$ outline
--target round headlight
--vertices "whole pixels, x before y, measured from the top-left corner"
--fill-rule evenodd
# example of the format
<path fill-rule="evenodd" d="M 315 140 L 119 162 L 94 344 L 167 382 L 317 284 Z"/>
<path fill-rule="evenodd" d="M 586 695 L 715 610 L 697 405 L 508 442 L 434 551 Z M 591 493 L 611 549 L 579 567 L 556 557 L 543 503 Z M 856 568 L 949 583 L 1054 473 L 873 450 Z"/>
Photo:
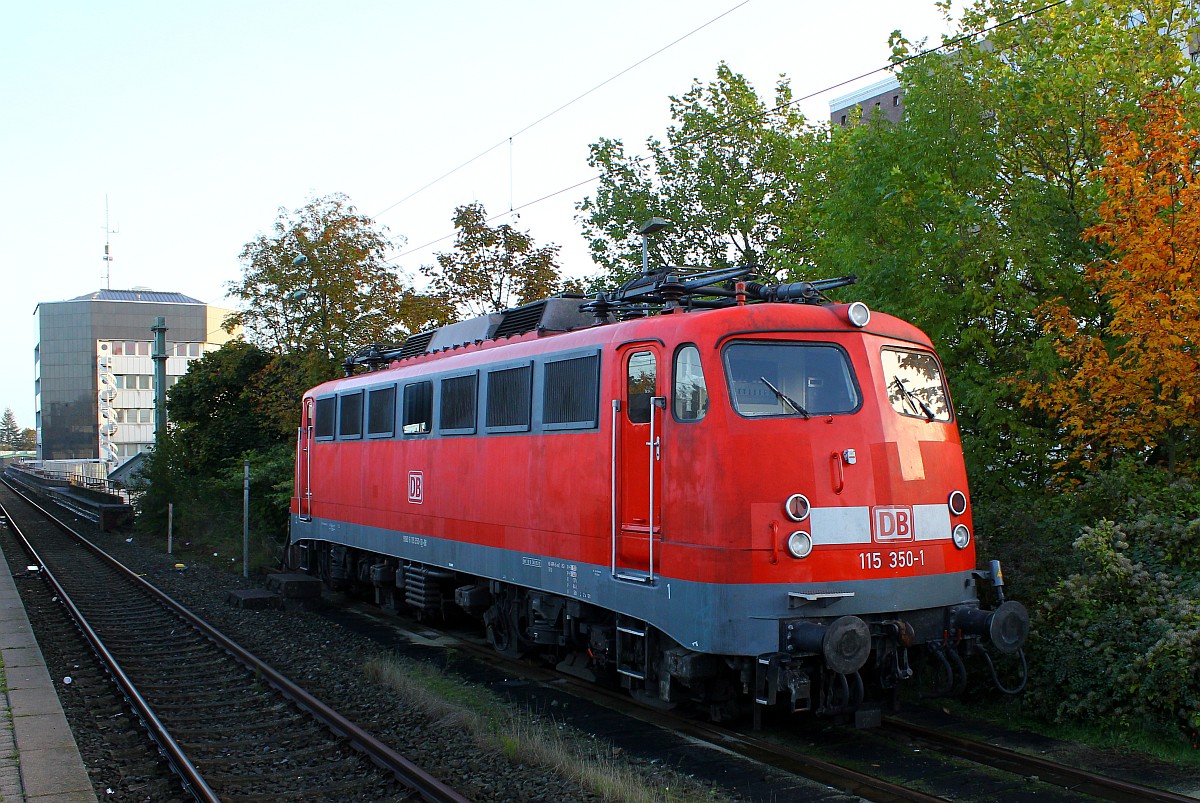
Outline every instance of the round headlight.
<path fill-rule="evenodd" d="M 788 537 L 787 546 L 789 553 L 794 557 L 800 559 L 805 557 L 811 553 L 813 545 L 810 535 L 803 531 L 795 531 Z"/>
<path fill-rule="evenodd" d="M 961 515 L 965 512 L 967 503 L 965 495 L 960 491 L 955 490 L 950 495 L 948 501 L 948 505 L 951 512 L 957 516 Z"/>
<path fill-rule="evenodd" d="M 859 328 L 864 327 L 870 322 L 871 313 L 867 305 L 861 302 L 853 302 L 848 309 L 848 316 L 851 323 Z"/>
<path fill-rule="evenodd" d="M 811 509 L 809 501 L 803 494 L 794 494 L 789 497 L 785 503 L 785 512 L 789 519 L 796 522 L 804 521 L 808 517 Z"/>
<path fill-rule="evenodd" d="M 970 542 L 971 538 L 969 530 L 965 524 L 960 524 L 955 526 L 952 532 L 952 537 L 955 544 L 959 549 L 963 549 L 967 547 Z"/>

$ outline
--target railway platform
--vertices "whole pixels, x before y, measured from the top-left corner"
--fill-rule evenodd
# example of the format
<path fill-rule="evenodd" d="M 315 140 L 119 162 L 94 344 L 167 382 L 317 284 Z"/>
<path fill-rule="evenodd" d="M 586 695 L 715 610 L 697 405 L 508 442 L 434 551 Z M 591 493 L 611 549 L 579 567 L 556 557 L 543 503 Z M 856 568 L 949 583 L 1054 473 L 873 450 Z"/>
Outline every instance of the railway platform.
<path fill-rule="evenodd" d="M 30 803 L 95 803 L 97 799 L 35 638 L 6 560 L 0 557 L 0 707 L 0 801 L 7 803 L 26 801 Z"/>

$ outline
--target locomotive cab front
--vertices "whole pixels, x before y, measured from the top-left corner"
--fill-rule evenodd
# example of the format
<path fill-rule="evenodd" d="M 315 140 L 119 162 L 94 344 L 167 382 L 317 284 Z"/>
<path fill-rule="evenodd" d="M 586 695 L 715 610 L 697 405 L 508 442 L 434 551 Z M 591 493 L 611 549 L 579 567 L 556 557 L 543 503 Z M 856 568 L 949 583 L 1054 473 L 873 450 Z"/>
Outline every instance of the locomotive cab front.
<path fill-rule="evenodd" d="M 631 345 L 622 380 L 663 405 L 655 427 L 634 437 L 615 436 L 631 452 L 655 444 L 642 475 L 621 474 L 619 483 L 649 485 L 647 524 L 639 533 L 628 521 L 616 528 L 615 566 L 633 567 L 631 542 L 641 545 L 638 565 L 644 576 L 695 582 L 708 598 L 671 606 L 655 623 L 679 644 L 702 650 L 751 656 L 742 673 L 758 704 L 787 700 L 794 710 L 851 711 L 861 706 L 868 686 L 890 690 L 911 675 L 910 648 L 933 657 L 944 691 L 963 685 L 963 658 L 989 648 L 1006 654 L 1020 651 L 1029 623 L 1020 603 L 1006 602 L 998 583 L 997 612 L 980 609 L 978 581 L 1000 579 L 999 571 L 977 571 L 965 464 L 942 368 L 926 336 L 902 321 L 849 306 L 764 305 L 707 313 L 690 326 L 677 326 L 661 349 Z M 645 381 L 645 363 L 658 353 L 672 353 L 671 384 Z"/>

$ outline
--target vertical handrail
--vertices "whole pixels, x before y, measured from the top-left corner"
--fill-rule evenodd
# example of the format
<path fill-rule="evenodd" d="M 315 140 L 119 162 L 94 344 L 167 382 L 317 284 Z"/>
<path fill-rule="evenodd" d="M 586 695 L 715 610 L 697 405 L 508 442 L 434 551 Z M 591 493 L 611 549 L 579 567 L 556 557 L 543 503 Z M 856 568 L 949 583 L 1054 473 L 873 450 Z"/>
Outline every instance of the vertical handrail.
<path fill-rule="evenodd" d="M 845 482 L 844 473 L 842 465 L 842 456 L 836 452 L 832 452 L 830 456 L 831 462 L 831 478 L 834 494 L 841 494 L 845 486 Z"/>
<path fill-rule="evenodd" d="M 659 452 L 661 439 L 657 427 L 659 422 L 658 409 L 665 409 L 665 397 L 655 396 L 650 399 L 650 428 L 648 445 L 649 449 L 649 512 L 648 516 L 649 530 L 648 534 L 649 544 L 649 564 L 648 569 L 650 582 L 654 580 L 654 539 L 656 488 L 655 475 L 655 465 L 660 456 Z"/>
<path fill-rule="evenodd" d="M 314 429 L 311 425 L 306 428 L 305 448 L 306 456 L 305 497 L 306 505 L 306 520 L 311 520 L 312 516 L 312 470 L 311 466 L 312 458 L 312 449 Z"/>
<path fill-rule="evenodd" d="M 297 514 L 300 520 L 304 520 L 304 498 L 303 489 L 304 461 L 304 448 L 303 444 L 305 428 L 301 425 L 297 430 L 297 437 L 295 454 L 294 485 L 297 502 Z"/>
<path fill-rule="evenodd" d="M 305 402 L 300 438 L 303 452 L 302 459 L 297 461 L 298 466 L 302 464 L 304 466 L 303 491 L 300 504 L 300 519 L 304 521 L 310 521 L 312 517 L 312 449 L 314 432 L 313 415 L 313 400 L 309 397 Z M 298 496 L 300 491 L 298 483 Z"/>
<path fill-rule="evenodd" d="M 611 576 L 616 578 L 617 572 L 618 504 L 617 498 L 618 488 L 618 447 L 619 417 L 621 402 L 615 398 L 612 402 L 612 439 L 611 462 L 611 486 L 610 490 L 611 502 L 611 539 L 612 555 Z"/>

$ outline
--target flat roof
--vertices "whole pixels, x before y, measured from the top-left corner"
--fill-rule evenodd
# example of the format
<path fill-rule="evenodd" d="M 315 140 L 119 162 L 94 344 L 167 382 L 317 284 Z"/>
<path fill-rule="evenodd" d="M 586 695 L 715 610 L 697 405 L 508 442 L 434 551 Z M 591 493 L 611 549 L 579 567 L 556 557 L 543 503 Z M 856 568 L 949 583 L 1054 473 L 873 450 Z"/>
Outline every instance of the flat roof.
<path fill-rule="evenodd" d="M 889 75 L 887 78 L 864 87 L 851 93 L 829 100 L 830 112 L 849 107 L 889 91 L 901 88 L 898 79 L 893 75 Z"/>
<path fill-rule="evenodd" d="M 103 289 L 74 298 L 69 301 L 108 301 L 192 304 L 202 305 L 204 303 L 191 297 L 175 292 L 162 292 L 141 288 L 129 290 L 117 290 Z"/>

